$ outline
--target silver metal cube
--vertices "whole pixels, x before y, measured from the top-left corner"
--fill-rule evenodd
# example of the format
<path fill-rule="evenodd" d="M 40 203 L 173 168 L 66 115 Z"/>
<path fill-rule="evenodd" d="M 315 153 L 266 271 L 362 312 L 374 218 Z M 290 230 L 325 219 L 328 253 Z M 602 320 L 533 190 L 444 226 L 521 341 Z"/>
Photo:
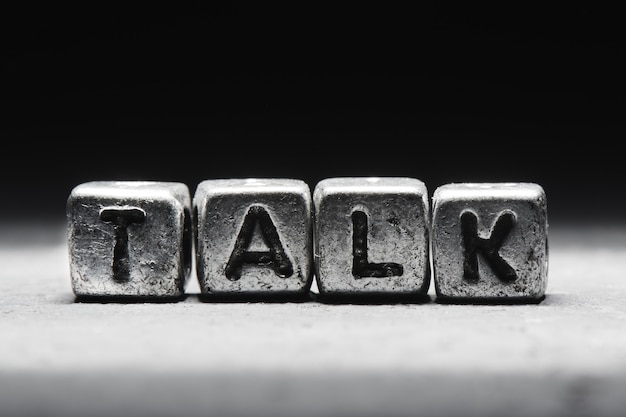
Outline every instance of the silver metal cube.
<path fill-rule="evenodd" d="M 94 181 L 80 184 L 73 188 L 67 200 L 68 242 L 72 290 L 77 297 L 183 297 L 186 282 L 191 272 L 193 242 L 190 192 L 186 184 L 174 182 L 140 181 Z"/>
<path fill-rule="evenodd" d="M 317 284 L 320 295 L 325 296 L 400 295 L 416 295 L 423 296 L 427 293 L 430 282 L 429 238 L 430 228 L 430 210 L 426 185 L 418 179 L 401 177 L 339 177 L 325 179 L 317 183 L 313 193 L 314 217 L 314 255 Z"/>
<path fill-rule="evenodd" d="M 241 179 L 210 179 L 199 182 L 193 198 L 196 240 L 196 269 L 202 295 L 241 296 L 308 295 L 312 281 L 312 216 L 311 193 L 308 184 L 297 179 L 265 178 L 245 178 Z"/>
<path fill-rule="evenodd" d="M 437 297 L 443 300 L 463 299 L 467 301 L 476 300 L 540 301 L 545 295 L 548 269 L 548 229 L 546 196 L 542 186 L 532 183 L 455 183 L 439 186 L 433 194 L 432 250 L 434 281 Z"/>

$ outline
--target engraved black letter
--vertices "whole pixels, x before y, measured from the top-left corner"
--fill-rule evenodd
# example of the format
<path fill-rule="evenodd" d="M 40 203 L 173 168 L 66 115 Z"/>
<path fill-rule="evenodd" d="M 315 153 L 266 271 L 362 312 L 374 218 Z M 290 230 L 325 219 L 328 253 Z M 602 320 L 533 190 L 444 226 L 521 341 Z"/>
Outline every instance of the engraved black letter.
<path fill-rule="evenodd" d="M 372 263 L 368 262 L 367 236 L 368 226 L 367 214 L 362 211 L 355 211 L 352 213 L 353 233 L 353 266 L 352 270 L 353 276 L 357 279 L 365 277 L 380 277 L 401 276 L 403 273 L 403 267 L 401 264 L 388 262 L 382 263 Z"/>
<path fill-rule="evenodd" d="M 114 235 L 115 241 L 112 266 L 113 274 L 113 279 L 118 282 L 127 282 L 130 278 L 128 243 L 128 237 L 127 226 L 133 223 L 140 224 L 144 222 L 146 215 L 142 209 L 134 207 L 110 207 L 100 210 L 100 219 L 107 223 L 112 223 L 114 226 Z"/>
<path fill-rule="evenodd" d="M 477 225 L 477 216 L 473 213 L 469 211 L 465 211 L 461 216 L 461 229 L 464 248 L 464 279 L 471 282 L 477 282 L 479 279 L 478 262 L 478 251 L 480 251 L 498 279 L 503 282 L 512 282 L 516 280 L 517 276 L 514 269 L 499 255 L 499 250 L 508 234 L 515 224 L 515 216 L 509 212 L 501 214 L 496 221 L 489 239 L 485 239 L 478 236 Z"/>
<path fill-rule="evenodd" d="M 260 206 L 252 206 L 247 213 L 236 241 L 234 249 L 226 266 L 225 273 L 226 277 L 231 281 L 235 281 L 241 278 L 242 267 L 244 263 L 263 265 L 270 265 L 278 276 L 285 278 L 290 277 L 293 273 L 293 267 L 283 248 L 275 226 L 266 210 Z M 259 226 L 263 240 L 268 247 L 270 251 L 247 251 L 252 239 L 257 222 Z"/>

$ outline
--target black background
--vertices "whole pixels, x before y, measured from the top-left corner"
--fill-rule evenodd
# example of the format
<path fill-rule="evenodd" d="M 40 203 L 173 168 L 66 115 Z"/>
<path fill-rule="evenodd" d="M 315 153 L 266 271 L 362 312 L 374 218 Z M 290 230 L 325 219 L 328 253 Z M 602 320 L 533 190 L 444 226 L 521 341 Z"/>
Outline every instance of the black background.
<path fill-rule="evenodd" d="M 420 178 L 432 192 L 443 183 L 474 181 L 536 181 L 547 191 L 550 223 L 622 221 L 625 117 L 624 88 L 626 46 L 623 15 L 594 3 L 568 3 L 567 8 L 527 3 L 484 7 L 435 4 L 401 7 L 384 3 L 344 5 L 293 2 L 283 5 L 199 2 L 195 3 L 88 2 L 69 4 L 23 2 L 1 8 L 0 119 L 2 196 L 0 203 L 2 219 L 65 219 L 65 202 L 73 186 L 89 180 L 142 179 L 186 182 L 193 193 L 198 182 L 211 178 L 256 177 L 287 177 L 303 179 L 313 188 L 320 179 L 336 176 L 390 175 Z"/>

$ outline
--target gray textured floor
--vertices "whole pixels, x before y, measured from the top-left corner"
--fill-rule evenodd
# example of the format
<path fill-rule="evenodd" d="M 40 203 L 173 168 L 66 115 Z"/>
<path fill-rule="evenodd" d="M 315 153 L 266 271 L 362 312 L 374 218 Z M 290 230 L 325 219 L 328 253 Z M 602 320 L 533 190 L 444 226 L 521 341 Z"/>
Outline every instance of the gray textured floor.
<path fill-rule="evenodd" d="M 182 302 L 165 304 L 74 304 L 69 278 L 63 227 L 4 225 L 0 231 L 0 416 L 83 416 L 88 415 L 161 416 L 418 416 L 626 416 L 626 228 L 550 228 L 550 262 L 548 296 L 539 305 L 441 305 L 434 302 L 423 304 L 370 305 L 327 305 L 316 302 L 296 303 L 205 303 L 192 296 Z M 187 290 L 198 293 L 193 279 Z"/>

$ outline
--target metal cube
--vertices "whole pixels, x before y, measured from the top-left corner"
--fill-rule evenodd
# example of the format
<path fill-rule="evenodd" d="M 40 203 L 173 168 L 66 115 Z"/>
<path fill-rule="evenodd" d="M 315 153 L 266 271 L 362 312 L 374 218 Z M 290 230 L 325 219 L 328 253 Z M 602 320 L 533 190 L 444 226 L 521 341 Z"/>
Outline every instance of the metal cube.
<path fill-rule="evenodd" d="M 72 189 L 67 201 L 68 241 L 72 289 L 76 296 L 117 297 L 179 297 L 183 295 L 186 281 L 191 272 L 193 236 L 192 232 L 191 199 L 188 187 L 184 183 L 148 181 L 93 181 L 78 185 Z"/>
<path fill-rule="evenodd" d="M 202 294 L 230 296 L 249 295 L 308 295 L 312 281 L 312 217 L 311 194 L 308 184 L 298 179 L 271 178 L 267 179 L 245 178 L 241 179 L 210 179 L 198 183 L 193 199 L 196 239 L 196 269 Z"/>
<path fill-rule="evenodd" d="M 547 201 L 543 187 L 533 183 L 459 183 L 443 185 L 437 188 L 433 195 L 432 249 L 434 280 L 437 297 L 443 299 L 459 299 L 474 300 L 478 299 L 522 301 L 527 300 L 540 300 L 544 297 L 547 284 L 548 262 L 548 242 Z"/>
<path fill-rule="evenodd" d="M 430 282 L 429 244 L 430 212 L 427 189 L 423 182 L 415 178 L 395 177 L 342 177 L 324 179 L 316 185 L 313 195 L 315 225 L 314 230 L 314 255 L 317 284 L 320 295 L 332 296 L 389 295 L 426 295 Z"/>

